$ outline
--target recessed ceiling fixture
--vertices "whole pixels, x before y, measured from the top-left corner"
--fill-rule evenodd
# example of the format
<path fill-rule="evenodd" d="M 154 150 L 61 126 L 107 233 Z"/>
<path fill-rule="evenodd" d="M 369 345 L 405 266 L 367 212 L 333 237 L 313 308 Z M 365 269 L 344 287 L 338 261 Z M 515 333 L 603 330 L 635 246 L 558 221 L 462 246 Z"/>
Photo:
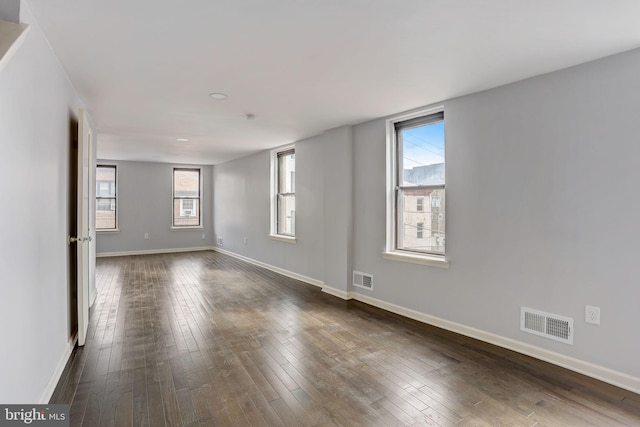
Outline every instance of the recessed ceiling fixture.
<path fill-rule="evenodd" d="M 224 100 L 229 97 L 228 96 L 228 95 L 223 93 L 213 92 L 215 93 L 210 93 L 209 96 L 210 97 L 213 99 L 218 100 Z"/>
<path fill-rule="evenodd" d="M 177 138 L 176 140 L 179 142 L 189 142 L 189 139 L 187 138 Z"/>

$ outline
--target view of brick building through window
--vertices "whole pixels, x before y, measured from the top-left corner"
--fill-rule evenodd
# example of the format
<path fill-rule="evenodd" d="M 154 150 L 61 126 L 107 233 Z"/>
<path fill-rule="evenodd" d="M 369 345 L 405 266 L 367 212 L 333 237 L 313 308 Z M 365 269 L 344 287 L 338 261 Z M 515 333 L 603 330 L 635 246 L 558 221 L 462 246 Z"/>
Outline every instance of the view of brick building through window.
<path fill-rule="evenodd" d="M 396 132 L 398 160 L 398 173 L 396 179 L 396 247 L 401 250 L 430 253 L 436 255 L 444 255 L 445 251 L 445 164 L 444 147 L 445 143 L 444 122 L 444 114 L 440 112 L 396 123 Z"/>
<path fill-rule="evenodd" d="M 98 165 L 96 169 L 96 230 L 113 230 L 117 228 L 117 207 L 116 184 L 116 166 L 112 165 Z"/>
<path fill-rule="evenodd" d="M 200 169 L 190 169 L 174 168 L 173 173 L 173 227 L 201 226 L 200 201 Z"/>
<path fill-rule="evenodd" d="M 445 189 L 416 189 L 406 188 L 403 193 L 402 205 L 403 215 L 403 233 L 402 240 L 405 247 L 415 250 L 431 252 L 444 252 L 445 246 Z M 438 175 L 444 175 L 444 163 L 420 166 L 404 171 L 405 179 L 413 184 L 426 185 L 442 182 Z"/>

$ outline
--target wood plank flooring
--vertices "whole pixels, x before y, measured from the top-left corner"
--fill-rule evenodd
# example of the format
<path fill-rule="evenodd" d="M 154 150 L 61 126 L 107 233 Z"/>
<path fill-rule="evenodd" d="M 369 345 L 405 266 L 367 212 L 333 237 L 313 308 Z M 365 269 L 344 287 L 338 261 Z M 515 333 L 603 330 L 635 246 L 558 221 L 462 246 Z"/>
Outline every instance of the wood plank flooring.
<path fill-rule="evenodd" d="M 397 426 L 640 426 L 640 396 L 519 354 L 423 324 L 353 301 L 346 302 L 323 293 L 317 288 L 213 251 L 97 259 L 98 299 L 92 310 L 87 345 L 74 351 L 50 403 L 71 403 L 71 425 L 98 426 Z"/>

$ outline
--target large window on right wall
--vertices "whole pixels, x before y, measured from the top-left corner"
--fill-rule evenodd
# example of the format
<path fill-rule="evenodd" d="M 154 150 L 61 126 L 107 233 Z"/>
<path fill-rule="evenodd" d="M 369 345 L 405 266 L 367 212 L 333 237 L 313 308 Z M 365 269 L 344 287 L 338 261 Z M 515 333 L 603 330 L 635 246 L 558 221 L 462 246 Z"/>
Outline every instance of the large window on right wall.
<path fill-rule="evenodd" d="M 395 259 L 442 266 L 449 266 L 445 259 L 446 235 L 445 158 L 445 133 L 444 110 L 438 109 L 389 121 L 388 175 L 389 185 L 387 245 L 385 257 Z"/>

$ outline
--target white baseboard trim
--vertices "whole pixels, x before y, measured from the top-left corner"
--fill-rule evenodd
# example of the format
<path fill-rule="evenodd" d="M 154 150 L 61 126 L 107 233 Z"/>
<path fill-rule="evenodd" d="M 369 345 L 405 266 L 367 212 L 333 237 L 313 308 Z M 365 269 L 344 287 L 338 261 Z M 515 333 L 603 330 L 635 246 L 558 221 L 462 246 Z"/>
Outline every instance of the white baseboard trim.
<path fill-rule="evenodd" d="M 90 290 L 90 293 L 89 300 L 90 298 L 89 307 L 93 307 L 94 304 L 97 298 L 97 295 L 98 293 L 96 288 Z"/>
<path fill-rule="evenodd" d="M 62 355 L 39 400 L 39 404 L 48 404 L 62 375 L 62 374 L 77 341 L 77 334 L 69 340 L 67 346 L 64 350 Z"/>
<path fill-rule="evenodd" d="M 173 253 L 188 252 L 199 251 L 212 250 L 215 248 L 208 246 L 204 247 L 199 247 L 177 248 L 161 249 L 143 250 L 133 251 L 111 252 L 107 252 L 97 253 L 96 256 L 97 258 L 104 257 L 115 257 L 122 256 L 143 255 L 158 254 Z"/>
<path fill-rule="evenodd" d="M 218 247 L 212 247 L 211 249 L 218 252 L 222 253 L 247 262 L 264 268 L 291 278 L 305 282 L 315 286 L 322 287 L 324 291 L 324 282 L 310 277 L 306 276 L 259 261 L 227 250 L 222 249 Z"/>
<path fill-rule="evenodd" d="M 351 292 L 346 292 L 342 290 L 328 286 L 326 286 L 326 285 L 322 287 L 322 291 L 331 295 L 335 296 L 344 300 L 348 300 L 352 298 L 352 296 L 350 296 Z"/>
<path fill-rule="evenodd" d="M 602 381 L 627 390 L 640 394 L 640 378 L 581 360 L 508 338 L 423 313 L 355 292 L 348 292 L 345 299 L 354 299 L 385 310 L 431 325 L 508 349 L 576 372 Z"/>

